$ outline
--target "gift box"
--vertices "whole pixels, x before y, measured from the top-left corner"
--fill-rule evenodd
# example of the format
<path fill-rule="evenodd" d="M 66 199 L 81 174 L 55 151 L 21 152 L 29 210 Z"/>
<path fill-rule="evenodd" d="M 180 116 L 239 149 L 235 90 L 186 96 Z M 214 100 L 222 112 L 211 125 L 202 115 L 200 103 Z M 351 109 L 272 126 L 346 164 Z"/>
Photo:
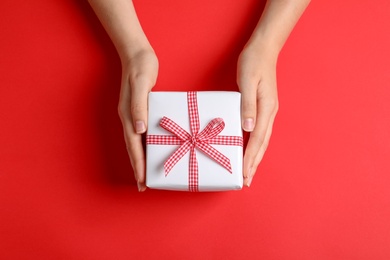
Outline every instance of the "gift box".
<path fill-rule="evenodd" d="M 243 144 L 240 109 L 241 96 L 239 92 L 207 91 L 203 92 L 149 92 L 148 108 L 148 129 L 146 137 L 146 186 L 155 189 L 193 191 L 217 191 L 242 189 L 243 181 L 242 172 Z"/>

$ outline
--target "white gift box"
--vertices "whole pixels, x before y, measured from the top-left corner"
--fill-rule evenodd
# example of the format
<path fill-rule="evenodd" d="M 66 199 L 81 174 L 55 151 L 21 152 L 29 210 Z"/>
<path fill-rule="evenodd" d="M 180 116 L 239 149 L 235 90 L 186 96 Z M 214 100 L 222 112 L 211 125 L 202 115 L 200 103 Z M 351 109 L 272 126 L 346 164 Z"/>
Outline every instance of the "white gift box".
<path fill-rule="evenodd" d="M 241 189 L 243 184 L 242 169 L 243 150 L 240 108 L 241 96 L 239 92 L 207 91 L 203 92 L 150 92 L 148 103 L 148 125 L 146 151 L 146 186 L 155 189 L 192 191 L 217 191 Z M 220 126 L 221 118 L 225 125 L 223 129 L 213 140 L 220 138 L 240 140 L 241 144 L 232 143 L 216 144 L 208 144 L 217 150 L 222 156 L 230 160 L 231 172 L 228 170 L 228 166 L 221 165 L 224 160 L 212 158 L 205 149 L 201 149 L 200 139 L 194 137 L 199 135 L 193 134 L 191 124 L 196 125 L 196 121 L 190 114 L 197 110 L 199 126 L 199 134 L 210 124 L 215 123 L 214 127 L 208 128 L 211 132 Z M 166 122 L 170 126 L 175 125 L 187 132 L 185 139 L 163 128 L 160 123 Z M 167 174 L 164 164 L 173 157 L 177 158 L 176 162 Z M 180 144 L 166 140 L 167 136 L 174 139 L 181 139 Z M 197 162 L 197 171 L 191 170 L 190 165 Z M 190 158 L 192 148 L 197 159 Z M 181 152 L 175 152 L 184 147 L 188 149 Z M 174 154 L 180 153 L 179 160 Z M 194 189 L 194 176 L 197 178 Z M 190 109 L 188 103 L 193 105 Z M 149 141 L 156 139 L 160 141 Z"/>

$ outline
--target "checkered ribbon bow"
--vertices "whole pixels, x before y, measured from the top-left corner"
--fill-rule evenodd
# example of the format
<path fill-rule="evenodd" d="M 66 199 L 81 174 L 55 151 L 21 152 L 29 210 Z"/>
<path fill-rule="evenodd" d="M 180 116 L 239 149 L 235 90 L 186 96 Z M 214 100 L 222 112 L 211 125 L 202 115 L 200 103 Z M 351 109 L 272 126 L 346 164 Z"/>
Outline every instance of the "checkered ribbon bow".
<path fill-rule="evenodd" d="M 225 124 L 222 118 L 216 118 L 210 121 L 204 129 L 199 133 L 200 127 L 196 92 L 187 92 L 188 109 L 189 113 L 191 134 L 186 131 L 172 120 L 164 116 L 160 122 L 160 126 L 175 135 L 147 135 L 146 140 L 146 144 L 171 145 L 181 145 L 168 159 L 164 164 L 165 175 L 167 175 L 180 159 L 190 150 L 189 173 L 189 191 L 198 192 L 198 165 L 196 157 L 195 148 L 197 148 L 232 173 L 230 159 L 210 145 L 212 144 L 221 145 L 226 145 L 243 146 L 243 139 L 239 136 L 222 136 L 218 134 L 224 129 Z"/>

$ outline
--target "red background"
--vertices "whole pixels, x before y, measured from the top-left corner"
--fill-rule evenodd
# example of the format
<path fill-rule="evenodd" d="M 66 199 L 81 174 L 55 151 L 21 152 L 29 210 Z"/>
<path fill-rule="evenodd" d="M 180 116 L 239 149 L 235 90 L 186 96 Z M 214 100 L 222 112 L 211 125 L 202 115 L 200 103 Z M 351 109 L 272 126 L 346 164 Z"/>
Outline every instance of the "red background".
<path fill-rule="evenodd" d="M 206 193 L 198 194 L 149 190 L 141 194 L 137 192 L 126 153 L 117 107 L 120 81 L 120 61 L 112 44 L 86 1 L 38 1 L 1 0 L 0 9 L 0 259 L 151 259 L 155 258 L 208 259 L 390 259 L 390 164 L 389 160 L 390 98 L 390 2 L 386 0 L 342 1 L 337 0 L 313 1 L 293 31 L 280 56 L 278 66 L 278 80 L 280 107 L 270 145 L 251 187 L 238 192 Z M 148 1 L 136 0 L 135 4 L 145 30 L 159 57 L 160 69 L 156 90 L 234 90 L 237 57 L 261 13 L 264 4 L 256 0 L 240 1 Z"/>

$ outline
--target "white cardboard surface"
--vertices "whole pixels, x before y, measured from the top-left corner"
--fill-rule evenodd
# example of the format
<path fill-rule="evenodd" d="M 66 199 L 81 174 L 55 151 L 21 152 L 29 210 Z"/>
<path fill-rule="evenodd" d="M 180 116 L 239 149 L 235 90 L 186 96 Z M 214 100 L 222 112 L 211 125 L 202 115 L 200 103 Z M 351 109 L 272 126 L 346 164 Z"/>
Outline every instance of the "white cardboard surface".
<path fill-rule="evenodd" d="M 211 145 L 230 159 L 233 173 L 229 173 L 226 169 L 210 158 L 198 149 L 196 149 L 196 155 L 198 163 L 199 172 L 198 176 L 199 182 L 199 191 L 217 191 L 241 189 L 243 184 L 242 169 L 243 149 L 241 146 Z M 179 145 L 147 145 L 146 150 L 146 184 L 149 188 L 171 190 L 179 190 L 188 191 L 188 178 L 189 152 L 177 163 L 167 176 L 165 176 L 163 164 L 179 147 Z M 239 92 L 207 91 L 202 92 L 197 92 L 197 97 L 200 125 L 200 132 L 213 119 L 217 117 L 223 118 L 226 126 L 220 135 L 242 136 L 240 108 L 241 96 Z M 191 134 L 190 130 L 187 101 L 187 92 L 151 92 L 149 96 L 148 135 L 173 135 L 159 126 L 160 120 L 165 116 L 173 120 L 185 130 Z"/>

